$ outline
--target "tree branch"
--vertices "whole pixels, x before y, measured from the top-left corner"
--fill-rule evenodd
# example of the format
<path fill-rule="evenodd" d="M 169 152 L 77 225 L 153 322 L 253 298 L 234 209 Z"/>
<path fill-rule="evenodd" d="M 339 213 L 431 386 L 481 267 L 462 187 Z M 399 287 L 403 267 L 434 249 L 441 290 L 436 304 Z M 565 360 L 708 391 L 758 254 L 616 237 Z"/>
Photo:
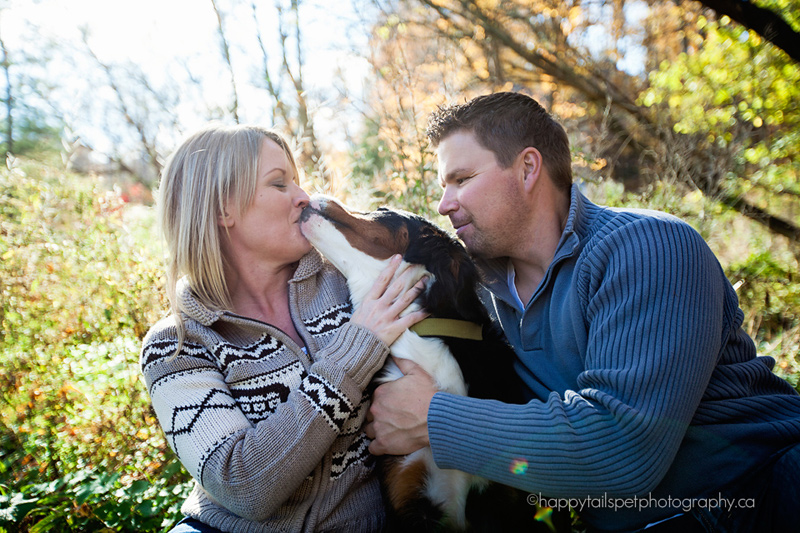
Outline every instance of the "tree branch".
<path fill-rule="evenodd" d="M 256 37 L 262 54 L 264 79 L 267 89 L 274 101 L 273 122 L 275 121 L 275 110 L 286 125 L 290 125 L 290 113 L 280 95 L 280 92 L 274 83 L 270 74 L 268 63 L 268 55 L 263 41 L 261 32 L 259 28 L 256 3 L 252 1 L 251 6 L 253 14 L 253 19 L 256 26 Z"/>
<path fill-rule="evenodd" d="M 231 59 L 229 44 L 225 33 L 222 13 L 218 8 L 215 0 L 210 0 L 217 18 L 218 23 L 218 27 L 223 55 L 229 70 L 233 94 L 233 99 L 231 112 L 236 123 L 239 123 L 238 109 L 239 105 L 238 98 L 238 94 L 234 72 Z"/>
<path fill-rule="evenodd" d="M 745 27 L 756 32 L 771 43 L 785 52 L 796 62 L 800 62 L 800 34 L 796 31 L 778 14 L 768 9 L 757 6 L 747 0 L 700 0 L 701 3 L 721 15 L 725 15 Z"/>
<path fill-rule="evenodd" d="M 139 137 L 140 142 L 152 165 L 157 175 L 160 174 L 162 167 L 154 141 L 150 139 L 143 122 L 134 118 L 112 71 L 111 66 L 101 61 L 89 44 L 87 32 L 85 30 L 81 36 L 89 54 L 106 75 L 109 85 L 112 89 L 115 95 L 121 111 L 126 122 L 135 129 Z"/>
<path fill-rule="evenodd" d="M 800 243 L 800 227 L 773 215 L 747 201 L 747 200 L 741 197 L 730 195 L 718 195 L 714 197 L 724 205 L 761 224 L 767 228 L 772 232 L 784 236 L 794 243 Z"/>

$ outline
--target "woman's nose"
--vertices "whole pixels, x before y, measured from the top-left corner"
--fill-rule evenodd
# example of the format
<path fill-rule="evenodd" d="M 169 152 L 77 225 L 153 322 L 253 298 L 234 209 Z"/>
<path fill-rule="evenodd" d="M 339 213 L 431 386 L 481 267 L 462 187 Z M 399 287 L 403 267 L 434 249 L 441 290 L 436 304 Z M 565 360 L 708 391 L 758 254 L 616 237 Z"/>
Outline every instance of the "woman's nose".
<path fill-rule="evenodd" d="M 294 202 L 297 207 L 303 208 L 307 206 L 310 202 L 310 198 L 308 194 L 304 190 L 298 186 L 298 192 L 295 197 Z"/>

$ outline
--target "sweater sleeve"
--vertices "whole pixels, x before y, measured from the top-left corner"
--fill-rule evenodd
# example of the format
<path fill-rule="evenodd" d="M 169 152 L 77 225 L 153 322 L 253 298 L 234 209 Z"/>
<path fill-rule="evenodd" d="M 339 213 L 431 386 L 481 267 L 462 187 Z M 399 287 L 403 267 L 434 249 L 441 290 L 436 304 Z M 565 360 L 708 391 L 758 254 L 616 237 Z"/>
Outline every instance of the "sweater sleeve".
<path fill-rule="evenodd" d="M 650 492 L 665 475 L 674 458 L 713 371 L 725 331 L 723 312 L 726 280 L 715 258 L 699 234 L 682 222 L 643 218 L 617 228 L 585 252 L 575 282 L 580 296 L 587 339 L 584 371 L 577 377 L 578 391 L 552 392 L 546 401 L 534 400 L 525 405 L 509 405 L 437 393 L 431 404 L 428 421 L 430 440 L 439 467 L 462 469 L 512 486 L 557 497 L 614 495 L 622 497 Z"/>
<path fill-rule="evenodd" d="M 172 356 L 177 342 L 160 340 L 152 336 L 145 340 L 142 356 L 142 368 L 155 411 L 169 443 L 185 467 L 211 498 L 238 516 L 255 521 L 262 521 L 273 515 L 295 492 L 315 468 L 338 435 L 353 428 L 346 427 L 361 404 L 364 388 L 369 378 L 381 365 L 388 353 L 387 347 L 365 328 L 348 323 L 343 325 L 307 372 L 298 372 L 298 381 L 287 397 L 266 419 L 254 424 L 246 417 L 205 347 L 186 342 L 177 358 Z"/>

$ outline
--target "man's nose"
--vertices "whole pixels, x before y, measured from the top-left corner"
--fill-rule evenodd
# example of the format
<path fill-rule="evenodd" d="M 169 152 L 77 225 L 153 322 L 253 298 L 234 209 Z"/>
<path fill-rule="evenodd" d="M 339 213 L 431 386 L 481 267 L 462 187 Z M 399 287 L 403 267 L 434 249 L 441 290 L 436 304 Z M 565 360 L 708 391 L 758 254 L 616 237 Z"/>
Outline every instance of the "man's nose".
<path fill-rule="evenodd" d="M 458 204 L 454 194 L 451 189 L 446 187 L 443 192 L 440 200 L 437 207 L 438 213 L 443 216 L 447 216 L 458 209 Z"/>

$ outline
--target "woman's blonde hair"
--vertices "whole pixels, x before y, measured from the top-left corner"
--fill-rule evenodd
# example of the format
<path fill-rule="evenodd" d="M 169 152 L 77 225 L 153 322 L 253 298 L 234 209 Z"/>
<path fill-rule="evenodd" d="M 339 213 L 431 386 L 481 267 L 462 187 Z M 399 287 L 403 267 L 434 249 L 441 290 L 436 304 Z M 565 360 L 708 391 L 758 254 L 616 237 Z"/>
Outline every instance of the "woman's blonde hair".
<path fill-rule="evenodd" d="M 240 213 L 250 205 L 256 188 L 258 159 L 264 139 L 270 139 L 282 148 L 295 174 L 295 181 L 299 180 L 296 163 L 289 145 L 279 133 L 258 126 L 242 125 L 233 126 L 211 125 L 187 137 L 168 159 L 163 170 L 157 197 L 158 218 L 167 247 L 167 292 L 173 313 L 178 321 L 179 337 L 182 345 L 184 335 L 180 304 L 177 295 L 177 281 L 185 277 L 197 300 L 211 310 L 231 309 L 230 299 L 225 277 L 225 259 L 222 252 L 219 216 L 227 209 L 238 209 Z"/>

